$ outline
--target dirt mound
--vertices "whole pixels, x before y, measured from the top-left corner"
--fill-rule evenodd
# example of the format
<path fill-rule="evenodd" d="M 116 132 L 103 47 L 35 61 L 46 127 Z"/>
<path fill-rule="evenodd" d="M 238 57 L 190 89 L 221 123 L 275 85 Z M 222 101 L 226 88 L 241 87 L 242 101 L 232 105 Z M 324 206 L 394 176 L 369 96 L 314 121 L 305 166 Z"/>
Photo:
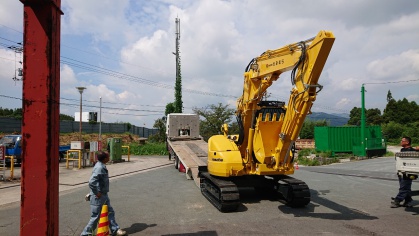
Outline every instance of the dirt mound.
<path fill-rule="evenodd" d="M 107 139 L 110 138 L 121 138 L 123 144 L 129 144 L 134 142 L 139 143 L 139 137 L 140 136 L 127 133 L 123 133 L 125 134 L 101 134 L 102 144 L 106 144 Z M 79 141 L 79 133 L 62 133 L 64 134 L 60 134 L 60 145 L 70 145 L 72 140 L 73 141 Z M 97 141 L 99 140 L 99 136 L 96 132 L 96 134 L 82 134 L 82 139 L 84 142 Z"/>

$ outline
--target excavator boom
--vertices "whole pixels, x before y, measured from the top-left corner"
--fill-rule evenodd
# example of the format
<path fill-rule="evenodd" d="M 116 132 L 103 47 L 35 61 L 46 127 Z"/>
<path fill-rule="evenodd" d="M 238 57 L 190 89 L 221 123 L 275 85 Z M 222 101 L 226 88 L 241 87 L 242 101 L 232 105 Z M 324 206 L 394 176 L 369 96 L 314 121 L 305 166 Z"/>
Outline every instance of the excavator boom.
<path fill-rule="evenodd" d="M 298 136 L 306 116 L 310 111 L 313 102 L 316 98 L 317 92 L 323 87 L 317 83 L 335 39 L 333 32 L 320 31 L 316 37 L 301 42 L 288 45 L 275 50 L 269 50 L 251 61 L 244 75 L 244 87 L 242 97 L 238 99 L 236 113 L 241 124 L 242 133 L 237 144 L 243 158 L 252 162 L 252 155 L 256 150 L 255 156 L 258 162 L 264 163 L 266 157 L 274 157 L 275 170 L 284 169 L 290 162 L 288 157 L 290 150 Z M 291 82 L 293 86 L 288 103 L 272 104 L 261 102 L 267 90 L 279 77 L 283 72 L 291 70 Z M 268 139 L 277 141 L 267 145 Z M 275 121 L 271 120 L 275 114 Z M 266 149 L 273 149 L 272 153 Z M 273 132 L 272 126 L 276 127 Z"/>
<path fill-rule="evenodd" d="M 288 176 L 294 173 L 294 156 L 293 147 L 301 129 L 306 116 L 310 111 L 318 93 L 322 88 L 318 81 L 335 39 L 333 33 L 329 31 L 320 31 L 316 36 L 310 39 L 292 44 L 273 50 L 269 50 L 252 60 L 246 68 L 244 75 L 243 95 L 238 99 L 236 113 L 240 134 L 228 134 L 228 126 L 224 124 L 221 129 L 225 135 L 213 135 L 208 141 L 208 172 L 201 176 L 201 192 L 219 209 L 233 209 L 238 200 L 238 192 L 230 186 L 236 185 L 245 186 L 249 184 L 256 188 L 267 185 L 279 190 L 289 204 L 293 206 L 305 206 L 310 200 L 310 194 L 307 186 L 304 182 Z M 286 71 L 291 71 L 291 81 L 292 87 L 288 102 L 272 101 L 263 100 L 267 93 L 267 89 Z M 222 201 L 235 195 L 233 202 Z M 279 180 L 286 184 L 277 186 Z M 229 193 L 223 195 L 223 191 Z"/>

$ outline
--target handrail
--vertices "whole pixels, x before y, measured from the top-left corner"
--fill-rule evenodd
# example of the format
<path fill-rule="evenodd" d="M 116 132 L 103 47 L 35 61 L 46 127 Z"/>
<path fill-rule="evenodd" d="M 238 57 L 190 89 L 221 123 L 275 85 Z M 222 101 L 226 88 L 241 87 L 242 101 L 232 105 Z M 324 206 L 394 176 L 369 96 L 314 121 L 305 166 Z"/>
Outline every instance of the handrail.
<path fill-rule="evenodd" d="M 14 156 L 9 156 L 5 155 L 4 158 L 4 163 L 6 162 L 6 158 L 10 158 L 11 159 L 10 174 L 10 179 L 12 180 L 14 177 Z M 4 181 L 5 177 L 4 175 L 6 174 L 3 174 L 3 179 Z M 4 171 L 3 167 L 2 168 Z"/>
<path fill-rule="evenodd" d="M 70 159 L 72 161 L 78 161 L 78 169 L 81 169 L 81 163 L 82 155 L 81 151 L 83 150 L 75 150 L 69 149 L 71 150 L 67 150 L 66 157 L 66 166 L 67 170 L 69 167 L 69 163 Z M 78 152 L 78 158 L 69 158 L 69 152 Z"/>
<path fill-rule="evenodd" d="M 128 150 L 128 163 L 130 160 L 130 146 L 122 146 L 122 148 L 127 148 Z"/>

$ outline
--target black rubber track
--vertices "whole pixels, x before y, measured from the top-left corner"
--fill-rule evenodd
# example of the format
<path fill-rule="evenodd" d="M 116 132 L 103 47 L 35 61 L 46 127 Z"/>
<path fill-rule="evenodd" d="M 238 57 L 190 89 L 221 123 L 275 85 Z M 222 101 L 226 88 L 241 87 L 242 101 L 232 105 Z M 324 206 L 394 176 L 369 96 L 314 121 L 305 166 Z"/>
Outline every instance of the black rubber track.
<path fill-rule="evenodd" d="M 230 212 L 235 211 L 238 207 L 240 203 L 239 191 L 236 185 L 232 182 L 227 180 L 212 176 L 208 172 L 200 173 L 200 184 L 201 192 L 219 211 L 224 212 Z"/>

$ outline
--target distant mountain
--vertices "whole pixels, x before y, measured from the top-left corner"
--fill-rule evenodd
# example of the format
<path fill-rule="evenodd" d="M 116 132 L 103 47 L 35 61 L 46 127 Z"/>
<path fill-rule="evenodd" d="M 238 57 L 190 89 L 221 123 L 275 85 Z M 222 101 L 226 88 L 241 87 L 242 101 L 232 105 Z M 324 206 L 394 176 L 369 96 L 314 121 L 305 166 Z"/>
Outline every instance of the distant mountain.
<path fill-rule="evenodd" d="M 350 118 L 350 114 L 344 113 L 332 113 L 329 115 L 333 115 L 341 117 L 348 118 L 349 119 Z"/>
<path fill-rule="evenodd" d="M 344 113 L 336 114 L 329 114 L 321 112 L 313 112 L 313 113 L 307 116 L 306 119 L 310 119 L 311 121 L 324 120 L 328 121 L 331 127 L 332 126 L 341 126 L 346 125 L 349 119 L 349 114 L 342 114 Z"/>

